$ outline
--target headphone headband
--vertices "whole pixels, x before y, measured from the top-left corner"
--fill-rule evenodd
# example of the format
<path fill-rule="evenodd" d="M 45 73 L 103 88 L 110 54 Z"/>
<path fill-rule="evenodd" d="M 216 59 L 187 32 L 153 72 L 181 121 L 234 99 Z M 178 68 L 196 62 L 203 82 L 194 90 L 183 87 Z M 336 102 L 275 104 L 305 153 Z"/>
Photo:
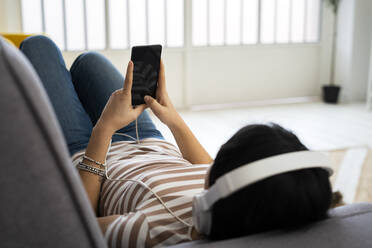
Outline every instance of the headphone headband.
<path fill-rule="evenodd" d="M 306 151 L 302 151 L 298 152 L 295 152 L 278 155 L 253 162 L 239 167 L 217 179 L 216 183 L 209 189 L 204 194 L 200 201 L 202 211 L 206 211 L 210 209 L 212 205 L 220 199 L 224 198 L 240 189 L 256 182 L 278 174 L 284 173 L 297 170 L 312 168 L 321 168 L 326 170 L 330 177 L 333 173 L 333 169 L 329 167 L 329 157 L 325 154 L 320 152 Z"/>

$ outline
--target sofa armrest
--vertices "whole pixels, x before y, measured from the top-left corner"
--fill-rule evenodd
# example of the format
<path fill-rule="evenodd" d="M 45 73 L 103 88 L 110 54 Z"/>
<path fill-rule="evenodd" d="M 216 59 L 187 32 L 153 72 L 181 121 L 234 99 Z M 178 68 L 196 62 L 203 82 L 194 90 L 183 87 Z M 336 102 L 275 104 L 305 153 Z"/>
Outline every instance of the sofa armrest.
<path fill-rule="evenodd" d="M 14 47 L 8 44 L 0 36 L 0 80 L 1 84 L 0 97 L 0 111 L 1 115 L 0 128 L 0 153 L 1 157 L 0 190 L 1 201 L 0 208 L 0 241 L 1 247 L 102 247 L 106 247 L 106 243 L 100 230 L 94 214 L 77 172 L 73 168 L 62 133 L 48 98 L 35 71 L 25 57 Z"/>

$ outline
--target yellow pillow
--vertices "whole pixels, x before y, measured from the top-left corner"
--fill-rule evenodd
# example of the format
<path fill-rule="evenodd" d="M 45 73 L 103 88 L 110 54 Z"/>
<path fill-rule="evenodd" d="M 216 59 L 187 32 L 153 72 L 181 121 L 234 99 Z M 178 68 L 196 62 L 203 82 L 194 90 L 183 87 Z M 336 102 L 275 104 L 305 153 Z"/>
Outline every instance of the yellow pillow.
<path fill-rule="evenodd" d="M 4 37 L 3 37 L 5 40 L 6 41 L 10 44 L 16 47 L 16 45 L 10 40 Z"/>
<path fill-rule="evenodd" d="M 28 37 L 32 36 L 34 34 L 30 34 L 14 33 L 3 33 L 1 34 L 6 40 L 10 41 L 10 43 L 14 45 L 18 48 L 22 42 L 22 41 Z"/>

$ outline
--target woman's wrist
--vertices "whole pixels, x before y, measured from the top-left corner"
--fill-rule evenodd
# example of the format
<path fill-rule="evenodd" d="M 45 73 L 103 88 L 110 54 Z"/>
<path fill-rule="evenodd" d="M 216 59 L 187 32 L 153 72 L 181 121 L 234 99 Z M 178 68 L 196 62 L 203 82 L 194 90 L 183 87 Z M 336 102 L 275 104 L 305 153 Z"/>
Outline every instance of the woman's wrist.
<path fill-rule="evenodd" d="M 107 125 L 99 120 L 98 121 L 94 127 L 92 133 L 99 134 L 101 136 L 106 136 L 111 138 L 113 134 L 114 134 L 116 130 L 112 130 L 114 129 L 109 127 L 111 126 Z"/>
<path fill-rule="evenodd" d="M 183 126 L 184 124 L 185 126 L 185 123 L 180 115 L 176 112 L 173 118 L 172 117 L 172 121 L 167 124 L 168 128 L 172 130 L 177 129 Z"/>

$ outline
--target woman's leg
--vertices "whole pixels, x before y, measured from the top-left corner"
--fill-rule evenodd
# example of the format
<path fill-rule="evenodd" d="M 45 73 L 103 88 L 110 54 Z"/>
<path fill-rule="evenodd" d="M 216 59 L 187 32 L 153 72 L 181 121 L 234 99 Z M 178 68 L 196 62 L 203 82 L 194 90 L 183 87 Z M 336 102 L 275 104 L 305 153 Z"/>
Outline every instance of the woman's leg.
<path fill-rule="evenodd" d="M 88 144 L 92 129 L 92 124 L 90 119 L 80 102 L 71 80 L 70 72 L 67 70 L 61 53 L 57 46 L 48 38 L 44 36 L 33 36 L 22 42 L 20 49 L 30 61 L 40 78 L 48 95 L 58 119 L 61 127 L 71 155 L 80 150 L 84 149 Z"/>
<path fill-rule="evenodd" d="M 70 70 L 75 89 L 81 102 L 91 119 L 94 126 L 99 118 L 112 92 L 123 87 L 124 82 L 124 78 L 116 68 L 106 58 L 99 54 L 94 52 L 89 52 L 79 56 L 73 64 Z M 139 137 L 140 139 L 151 138 L 157 138 L 164 139 L 160 132 L 156 128 L 146 111 L 138 117 L 138 125 Z M 136 139 L 135 122 L 132 123 L 118 131 L 119 132 L 129 135 Z M 112 139 L 113 142 L 127 140 L 131 140 L 129 137 L 114 135 Z"/>

